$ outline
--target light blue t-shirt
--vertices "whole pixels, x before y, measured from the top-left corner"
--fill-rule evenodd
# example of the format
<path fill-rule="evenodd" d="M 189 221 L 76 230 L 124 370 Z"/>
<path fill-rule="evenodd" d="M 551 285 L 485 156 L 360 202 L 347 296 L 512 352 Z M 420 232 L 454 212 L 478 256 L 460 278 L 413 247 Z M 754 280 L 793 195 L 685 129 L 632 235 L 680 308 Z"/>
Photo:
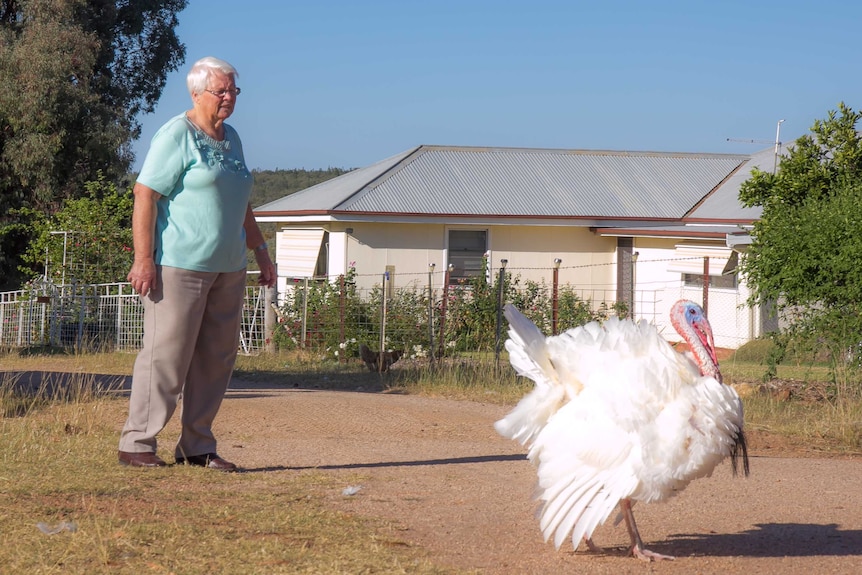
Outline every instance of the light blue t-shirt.
<path fill-rule="evenodd" d="M 240 137 L 231 126 L 224 124 L 225 140 L 217 141 L 197 129 L 184 113 L 169 120 L 154 136 L 140 172 L 137 181 L 162 195 L 158 202 L 158 211 L 155 234 L 155 262 L 162 265 L 203 272 L 234 272 L 246 267 L 246 245 L 243 224 L 254 179 L 245 164 Z"/>

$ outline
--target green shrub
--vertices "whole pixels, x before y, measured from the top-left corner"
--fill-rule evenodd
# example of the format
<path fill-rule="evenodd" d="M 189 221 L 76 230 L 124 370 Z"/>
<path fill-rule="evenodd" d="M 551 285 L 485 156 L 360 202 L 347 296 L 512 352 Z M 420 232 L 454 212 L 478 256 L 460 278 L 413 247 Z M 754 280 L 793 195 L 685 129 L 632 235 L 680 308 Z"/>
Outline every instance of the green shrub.
<path fill-rule="evenodd" d="M 552 332 L 553 300 L 550 287 L 542 282 L 526 281 L 522 287 L 520 277 L 506 272 L 501 276 L 497 273 L 489 282 L 486 272 L 449 286 L 443 295 L 429 300 L 428 289 L 418 284 L 386 293 L 381 285 L 375 285 L 363 299 L 355 286 L 356 269 L 350 268 L 347 275 L 335 281 L 313 281 L 295 284 L 288 289 L 278 315 L 284 329 L 276 330 L 275 339 L 280 350 L 306 349 L 330 358 L 356 357 L 361 343 L 374 350 L 379 350 L 382 335 L 384 350 L 400 349 L 410 358 L 423 358 L 433 354 L 440 356 L 457 352 L 492 352 L 507 336 L 507 324 L 502 315 L 501 303 L 511 302 L 536 324 L 545 334 Z M 579 298 L 571 286 L 563 286 L 558 291 L 558 332 L 596 319 L 602 321 L 613 314 L 625 317 L 628 312 L 626 305 L 601 306 L 594 311 L 590 302 Z"/>

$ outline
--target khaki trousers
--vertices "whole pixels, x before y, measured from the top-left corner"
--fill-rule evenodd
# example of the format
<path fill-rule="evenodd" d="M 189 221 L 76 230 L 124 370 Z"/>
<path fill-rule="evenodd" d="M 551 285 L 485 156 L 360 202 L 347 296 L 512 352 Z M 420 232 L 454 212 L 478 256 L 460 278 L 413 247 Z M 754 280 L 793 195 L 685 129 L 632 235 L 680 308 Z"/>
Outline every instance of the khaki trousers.
<path fill-rule="evenodd" d="M 129 452 L 157 452 L 156 436 L 167 424 L 182 398 L 181 433 L 175 449 L 175 457 L 186 457 L 216 452 L 216 441 L 211 428 L 230 381 L 237 354 L 246 279 L 246 270 L 228 273 L 210 273 L 158 266 L 158 289 L 142 298 L 144 311 L 143 344 L 134 365 L 128 418 L 121 433 L 119 450 Z"/>

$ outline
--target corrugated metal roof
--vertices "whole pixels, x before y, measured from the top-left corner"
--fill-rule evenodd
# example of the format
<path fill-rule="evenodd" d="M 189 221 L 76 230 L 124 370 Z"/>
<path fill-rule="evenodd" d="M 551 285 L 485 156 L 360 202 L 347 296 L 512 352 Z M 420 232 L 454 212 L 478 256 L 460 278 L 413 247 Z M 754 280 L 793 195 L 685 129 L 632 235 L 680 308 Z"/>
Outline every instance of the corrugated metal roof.
<path fill-rule="evenodd" d="M 352 171 L 337 177 L 260 206 L 254 212 L 328 211 L 333 209 L 359 190 L 397 164 L 416 149 L 415 148 L 400 153 L 363 168 Z"/>
<path fill-rule="evenodd" d="M 738 200 L 740 188 L 743 182 L 750 178 L 752 169 L 757 168 L 763 171 L 771 172 L 774 168 L 776 159 L 774 147 L 769 147 L 750 156 L 744 165 L 727 179 L 716 192 L 712 194 L 687 217 L 694 220 L 703 219 L 709 220 L 718 219 L 753 222 L 761 217 L 762 207 L 746 208 Z M 779 150 L 779 154 L 784 155 L 787 151 L 787 147 L 782 145 Z"/>
<path fill-rule="evenodd" d="M 307 210 L 347 213 L 504 216 L 527 216 L 660 219 L 681 219 L 749 158 L 743 155 L 536 149 L 421 146 L 368 167 L 342 176 L 258 208 L 255 212 L 293 212 Z"/>

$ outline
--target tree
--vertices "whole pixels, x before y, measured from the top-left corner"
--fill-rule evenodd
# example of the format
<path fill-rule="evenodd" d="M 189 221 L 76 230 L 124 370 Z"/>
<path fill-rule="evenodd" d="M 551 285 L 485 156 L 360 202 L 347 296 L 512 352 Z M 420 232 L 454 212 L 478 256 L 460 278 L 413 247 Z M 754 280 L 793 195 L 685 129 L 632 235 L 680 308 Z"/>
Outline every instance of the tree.
<path fill-rule="evenodd" d="M 186 6 L 187 0 L 0 0 L 0 275 L 8 284 L 17 266 L 16 258 L 25 240 L 20 234 L 21 212 L 12 220 L 9 211 L 24 208 L 53 212 L 64 199 L 83 195 L 86 182 L 98 180 L 98 173 L 113 182 L 122 182 L 133 159 L 130 143 L 140 135 L 139 114 L 152 112 L 164 87 L 167 75 L 185 60 L 185 48 L 176 35 L 177 13 Z"/>
<path fill-rule="evenodd" d="M 30 269 L 40 268 L 50 281 L 57 284 L 75 282 L 90 284 L 124 281 L 133 259 L 131 223 L 133 196 L 129 191 L 118 191 L 115 185 L 100 176 L 98 180 L 86 184 L 86 197 L 67 199 L 59 210 L 51 216 L 36 212 L 32 216 L 32 240 L 22 258 Z"/>
<path fill-rule="evenodd" d="M 254 182 L 253 195 L 251 200 L 254 207 L 259 206 L 313 186 L 351 171 L 351 169 L 329 167 L 325 169 L 293 169 L 253 170 Z"/>
<path fill-rule="evenodd" d="M 838 110 L 829 112 L 827 119 L 815 121 L 810 133 L 797 140 L 775 174 L 756 170 L 740 190 L 740 199 L 746 206 L 763 206 L 762 216 L 751 231 L 752 242 L 741 264 L 741 270 L 752 290 L 752 300 L 757 303 L 776 302 L 779 311 L 796 320 L 794 329 L 816 334 L 823 343 L 835 343 L 835 349 L 847 350 L 851 343 L 862 341 L 862 195 L 862 139 L 855 128 L 862 115 L 841 103 Z"/>

